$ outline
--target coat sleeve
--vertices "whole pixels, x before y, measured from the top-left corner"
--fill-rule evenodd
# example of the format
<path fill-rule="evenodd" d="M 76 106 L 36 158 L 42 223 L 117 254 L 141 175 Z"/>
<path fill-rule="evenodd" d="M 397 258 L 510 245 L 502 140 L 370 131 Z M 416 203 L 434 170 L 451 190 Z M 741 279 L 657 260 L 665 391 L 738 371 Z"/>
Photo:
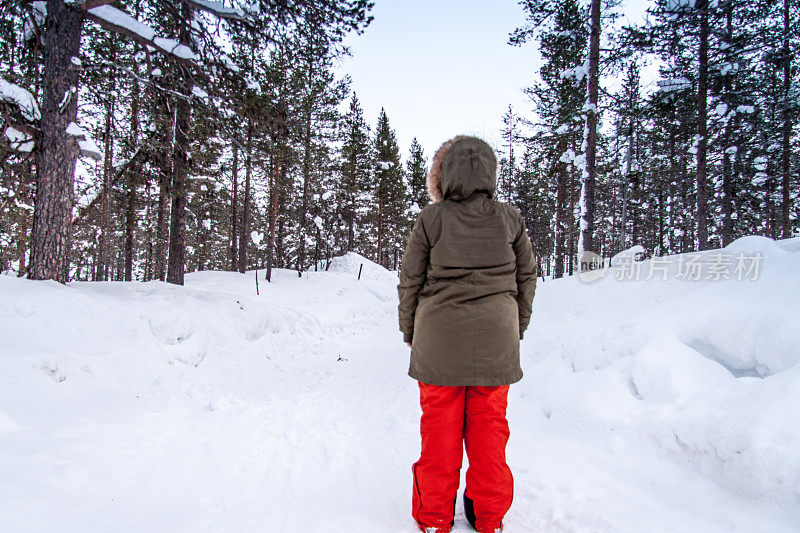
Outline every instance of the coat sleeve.
<path fill-rule="evenodd" d="M 404 342 L 411 343 L 413 336 L 414 320 L 419 294 L 426 280 L 427 270 L 429 259 L 430 247 L 420 214 L 414 225 L 403 256 L 398 287 L 399 301 L 398 312 L 400 329 L 403 333 Z"/>
<path fill-rule="evenodd" d="M 520 340 L 529 324 L 532 311 L 532 302 L 535 292 L 537 272 L 537 267 L 530 239 L 522 216 L 518 212 L 519 231 L 513 243 L 513 248 L 516 258 L 516 277 Z"/>

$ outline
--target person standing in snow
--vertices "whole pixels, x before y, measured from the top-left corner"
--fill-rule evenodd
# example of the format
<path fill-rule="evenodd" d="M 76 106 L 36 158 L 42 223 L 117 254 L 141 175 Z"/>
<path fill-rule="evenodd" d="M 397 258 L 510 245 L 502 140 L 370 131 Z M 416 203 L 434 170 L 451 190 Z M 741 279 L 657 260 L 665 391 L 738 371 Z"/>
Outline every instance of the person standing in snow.
<path fill-rule="evenodd" d="M 513 498 L 513 478 L 504 454 L 509 435 L 506 413 L 509 385 L 522 379 L 519 357 L 519 343 L 530 320 L 536 281 L 536 262 L 522 216 L 516 208 L 494 199 L 497 161 L 492 148 L 479 138 L 459 136 L 444 143 L 435 154 L 427 180 L 427 189 L 434 203 L 424 208 L 416 220 L 402 260 L 399 286 L 399 324 L 406 343 L 412 348 L 409 375 L 419 382 L 421 409 L 421 457 L 413 466 L 412 515 L 423 532 L 448 532 L 452 529 L 464 446 L 469 460 L 464 497 L 465 514 L 471 525 L 479 532 L 499 532 Z"/>

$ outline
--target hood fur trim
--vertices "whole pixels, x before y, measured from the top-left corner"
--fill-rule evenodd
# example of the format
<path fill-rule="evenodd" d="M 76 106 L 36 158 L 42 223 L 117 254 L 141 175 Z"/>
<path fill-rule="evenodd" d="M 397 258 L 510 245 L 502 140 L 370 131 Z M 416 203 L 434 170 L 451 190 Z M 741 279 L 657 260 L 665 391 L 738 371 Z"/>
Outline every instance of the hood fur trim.
<path fill-rule="evenodd" d="M 441 183 L 442 167 L 442 163 L 449 148 L 457 141 L 468 137 L 463 135 L 459 135 L 442 144 L 435 153 L 432 161 L 431 168 L 426 178 L 426 182 L 427 190 L 432 202 L 437 203 L 443 201 L 443 195 Z"/>

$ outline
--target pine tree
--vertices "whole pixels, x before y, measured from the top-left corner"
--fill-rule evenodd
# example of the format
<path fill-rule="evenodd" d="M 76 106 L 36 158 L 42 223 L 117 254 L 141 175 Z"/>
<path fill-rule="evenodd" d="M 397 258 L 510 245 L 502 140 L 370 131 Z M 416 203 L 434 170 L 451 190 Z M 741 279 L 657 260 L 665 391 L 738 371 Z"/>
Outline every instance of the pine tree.
<path fill-rule="evenodd" d="M 503 116 L 502 121 L 503 126 L 500 132 L 503 140 L 503 153 L 499 167 L 499 180 L 497 194 L 498 198 L 504 199 L 508 199 L 511 189 L 513 188 L 516 175 L 516 159 L 514 150 L 519 138 L 518 126 L 520 119 L 514 113 L 510 104 L 507 111 Z"/>
<path fill-rule="evenodd" d="M 403 172 L 400 161 L 400 155 L 395 133 L 391 128 L 385 110 L 381 109 L 376 128 L 374 143 L 375 164 L 374 171 L 374 215 L 376 234 L 376 261 L 383 266 L 396 265 L 401 244 L 401 237 L 405 234 L 404 225 L 405 205 L 407 205 L 407 193 L 403 177 Z"/>
<path fill-rule="evenodd" d="M 341 127 L 341 134 L 343 141 L 340 155 L 339 212 L 346 228 L 345 251 L 355 251 L 363 225 L 366 210 L 369 204 L 372 191 L 371 175 L 373 166 L 373 156 L 370 129 L 363 116 L 363 111 L 358 100 L 357 95 L 353 92 L 347 114 L 344 116 Z"/>
<path fill-rule="evenodd" d="M 561 277 L 566 272 L 571 273 L 575 246 L 575 181 L 576 166 L 581 166 L 582 157 L 578 155 L 583 136 L 584 122 L 581 114 L 586 91 L 586 72 L 584 64 L 585 45 L 588 35 L 582 10 L 576 0 L 567 0 L 563 2 L 527 2 L 523 4 L 528 15 L 528 25 L 516 31 L 511 38 L 511 44 L 520 44 L 540 33 L 540 49 L 545 62 L 540 71 L 541 82 L 525 90 L 535 102 L 539 121 L 534 124 L 539 130 L 531 141 L 541 145 L 541 151 L 546 154 L 545 163 L 548 173 L 554 179 L 555 207 L 552 223 L 554 276 Z"/>
<path fill-rule="evenodd" d="M 595 251 L 594 238 L 594 216 L 597 149 L 597 137 L 599 80 L 601 14 L 601 0 L 591 0 L 590 7 L 591 28 L 588 55 L 588 77 L 587 98 L 584 108 L 586 112 L 586 125 L 583 150 L 586 154 L 581 176 L 580 219 L 580 234 L 578 248 L 579 257 L 583 255 L 584 251 Z"/>
<path fill-rule="evenodd" d="M 426 181 L 427 172 L 426 161 L 422 147 L 414 136 L 409 151 L 409 157 L 406 166 L 410 194 L 412 203 L 417 209 L 421 209 L 428 204 Z"/>

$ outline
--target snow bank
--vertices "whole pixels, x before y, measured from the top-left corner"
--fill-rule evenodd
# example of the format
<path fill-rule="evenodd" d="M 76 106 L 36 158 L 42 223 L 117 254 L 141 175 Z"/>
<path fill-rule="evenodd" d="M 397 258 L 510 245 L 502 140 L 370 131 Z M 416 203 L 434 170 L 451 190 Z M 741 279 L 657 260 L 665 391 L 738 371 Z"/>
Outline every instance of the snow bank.
<path fill-rule="evenodd" d="M 102 527 L 116 531 L 417 531 L 410 517 L 411 465 L 419 453 L 418 390 L 406 374 L 409 356 L 397 326 L 397 275 L 354 253 L 333 260 L 328 272 L 273 271 L 272 284 L 260 273 L 198 272 L 187 275 L 185 288 L 159 283 L 73 283 L 66 286 L 0 275 L 0 523 L 9 531 L 90 531 Z M 510 388 L 508 460 L 515 475 L 515 501 L 505 523 L 507 531 L 795 532 L 800 521 L 800 307 L 800 238 L 777 241 L 746 237 L 721 250 L 640 261 L 606 269 L 601 280 L 585 284 L 575 277 L 539 283 L 531 328 L 520 346 L 525 379 Z M 756 279 L 713 279 L 721 254 L 733 257 L 762 255 Z M 469 532 L 459 501 L 454 532 Z M 690 261 L 701 268 L 699 279 L 683 279 Z M 618 268 L 636 268 L 635 276 L 619 275 Z"/>
<path fill-rule="evenodd" d="M 761 237 L 745 237 L 720 250 L 650 259 L 619 268 L 633 269 L 633 276 L 610 267 L 601 281 L 583 284 L 575 277 L 546 282 L 537 290 L 532 328 L 523 344 L 523 367 L 546 415 L 570 405 L 567 420 L 615 450 L 623 443 L 636 443 L 679 465 L 710 480 L 726 494 L 737 495 L 763 509 L 800 519 L 800 321 L 800 248 L 793 239 L 777 242 Z M 749 261 L 759 256 L 757 273 L 738 279 L 734 274 L 739 255 Z M 684 277 L 690 259 L 701 267 L 698 279 Z M 766 525 L 742 527 L 740 518 L 728 520 L 739 530 L 770 530 Z M 730 280 L 716 272 L 723 263 L 727 265 Z M 788 522 L 770 527 L 786 531 Z M 694 530 L 717 530 L 709 524 Z"/>
<path fill-rule="evenodd" d="M 367 279 L 378 280 L 397 283 L 397 275 L 389 271 L 380 265 L 354 252 L 347 252 L 345 255 L 333 258 L 327 271 L 334 272 L 345 273 L 358 276 L 361 269 L 361 279 Z"/>

